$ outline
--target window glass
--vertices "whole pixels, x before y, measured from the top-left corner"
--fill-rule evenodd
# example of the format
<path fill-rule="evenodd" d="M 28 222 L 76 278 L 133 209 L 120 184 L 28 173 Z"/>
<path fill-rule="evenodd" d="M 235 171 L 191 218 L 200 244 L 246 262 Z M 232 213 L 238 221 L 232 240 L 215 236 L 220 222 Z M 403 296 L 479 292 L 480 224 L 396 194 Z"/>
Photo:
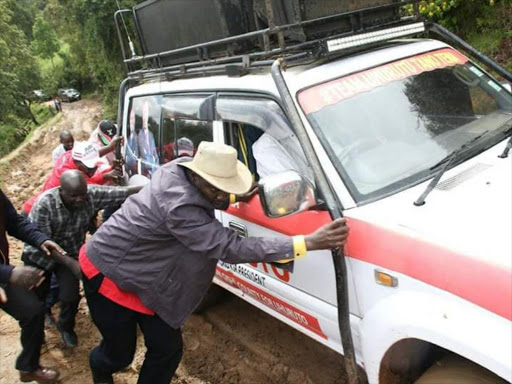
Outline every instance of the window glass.
<path fill-rule="evenodd" d="M 502 140 L 511 122 L 512 98 L 503 88 L 456 51 L 451 49 L 443 49 L 400 60 L 344 77 L 334 79 L 299 92 L 299 101 L 303 110 L 357 201 L 361 202 L 370 201 L 423 181 L 437 171 L 435 165 L 477 136 L 485 134 L 485 140 L 477 141 L 459 154 L 454 163 L 461 162 Z"/>
<path fill-rule="evenodd" d="M 182 119 L 175 119 L 172 114 L 164 109 L 162 123 L 162 136 L 161 159 L 162 165 L 179 157 L 188 156 L 194 156 L 198 146 L 201 141 L 213 141 L 213 122 Z"/>
<path fill-rule="evenodd" d="M 205 121 L 185 120 L 180 119 L 175 121 L 176 127 L 176 147 L 175 153 L 177 157 L 188 156 L 194 156 L 198 146 L 201 141 L 213 141 L 213 126 L 212 122 Z"/>
<path fill-rule="evenodd" d="M 232 95 L 220 95 L 217 100 L 217 113 L 220 119 L 230 124 L 230 131 L 226 136 L 238 151 L 240 161 L 248 165 L 255 179 L 282 172 L 292 170 L 297 172 L 314 184 L 314 176 L 298 140 L 294 133 L 286 116 L 278 104 L 274 100 L 258 97 L 248 97 Z"/>
<path fill-rule="evenodd" d="M 147 96 L 143 97 L 133 98 L 130 107 L 129 114 L 127 138 L 126 153 L 126 168 L 129 176 L 138 173 L 150 178 L 159 165 L 159 156 L 158 149 L 160 145 L 160 112 L 161 96 Z"/>

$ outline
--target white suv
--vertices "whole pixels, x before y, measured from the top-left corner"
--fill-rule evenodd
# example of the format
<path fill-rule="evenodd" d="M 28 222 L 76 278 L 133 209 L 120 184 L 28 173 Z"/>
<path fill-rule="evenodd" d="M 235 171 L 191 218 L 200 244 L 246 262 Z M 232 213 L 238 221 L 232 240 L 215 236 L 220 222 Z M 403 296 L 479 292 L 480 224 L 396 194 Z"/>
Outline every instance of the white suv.
<path fill-rule="evenodd" d="M 126 137 L 123 153 L 127 178 L 137 174 L 150 178 L 156 167 L 183 155 L 193 155 L 200 141 L 219 141 L 233 146 L 258 181 L 258 169 L 266 169 L 261 192 L 265 210 L 258 195 L 248 203 L 235 203 L 226 212 L 217 212 L 217 218 L 242 236 L 273 236 L 309 233 L 332 218 L 332 200 L 347 219 L 351 230 L 344 257 L 345 274 L 343 283 L 348 291 L 348 326 L 358 366 L 364 367 L 369 383 L 391 383 L 398 374 L 403 382 L 444 383 L 451 374 L 451 383 L 512 382 L 512 198 L 512 164 L 505 152 L 512 129 L 512 94 L 481 67 L 450 46 L 434 39 L 388 39 L 341 55 L 327 55 L 299 62 L 282 72 L 285 88 L 279 85 L 277 63 L 233 75 L 231 71 L 180 76 L 170 80 L 160 77 L 136 83 L 121 93 L 122 135 Z M 218 265 L 215 283 L 330 348 L 343 354 L 339 306 L 343 302 L 331 252 L 319 251 L 318 255 L 295 261 L 291 268 L 271 264 Z M 316 191 L 315 203 L 302 191 L 311 187 Z M 264 134 L 269 140 L 262 150 L 254 151 Z M 378 35 L 356 34 L 360 40 L 378 39 Z M 352 44 L 354 40 L 337 40 L 329 46 Z M 289 206 L 276 202 L 275 191 Z M 298 171 L 299 178 L 286 170 Z M 281 204 L 274 212 L 270 205 Z"/>

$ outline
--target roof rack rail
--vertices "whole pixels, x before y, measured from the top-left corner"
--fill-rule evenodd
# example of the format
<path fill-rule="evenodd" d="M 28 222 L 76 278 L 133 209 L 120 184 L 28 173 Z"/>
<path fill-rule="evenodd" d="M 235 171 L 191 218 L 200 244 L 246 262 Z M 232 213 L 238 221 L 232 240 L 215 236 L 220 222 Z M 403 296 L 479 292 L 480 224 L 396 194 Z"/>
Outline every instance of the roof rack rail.
<path fill-rule="evenodd" d="M 158 76 L 176 77 L 195 76 L 199 74 L 216 74 L 240 75 L 252 70 L 256 70 L 270 66 L 276 57 L 283 56 L 289 61 L 305 61 L 320 57 L 347 51 L 405 36 L 411 36 L 425 31 L 425 24 L 420 20 L 418 9 L 419 0 L 389 0 L 384 4 L 282 25 L 275 25 L 275 16 L 273 10 L 278 0 L 264 0 L 267 7 L 267 14 L 270 26 L 266 28 L 168 50 L 151 53 L 147 46 L 155 46 L 155 43 L 147 39 L 148 32 L 136 12 L 160 1 L 151 0 L 131 10 L 120 10 L 115 13 L 116 26 L 122 50 L 124 63 L 129 76 L 144 78 Z M 129 13 L 132 17 L 142 55 L 136 55 L 132 42 L 128 38 L 131 57 L 127 53 L 126 45 L 123 41 L 120 22 L 125 26 L 125 34 L 129 34 L 122 16 Z M 143 15 L 144 23 L 149 23 L 151 15 Z M 168 7 L 172 5 L 172 1 L 167 0 L 164 4 Z M 407 14 L 403 13 L 406 6 L 410 7 Z M 318 25 L 322 30 L 318 32 Z"/>

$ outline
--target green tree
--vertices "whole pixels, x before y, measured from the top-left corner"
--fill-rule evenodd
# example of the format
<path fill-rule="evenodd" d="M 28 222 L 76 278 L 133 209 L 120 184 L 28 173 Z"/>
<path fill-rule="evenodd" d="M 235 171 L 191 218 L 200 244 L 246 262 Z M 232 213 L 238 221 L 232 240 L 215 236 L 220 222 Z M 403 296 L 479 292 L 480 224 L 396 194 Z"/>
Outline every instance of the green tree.
<path fill-rule="evenodd" d="M 58 52 L 60 48 L 60 44 L 57 35 L 55 31 L 46 21 L 41 15 L 37 15 L 33 28 L 33 39 L 32 46 L 35 54 L 40 57 L 44 59 L 50 59 L 52 63 L 52 67 L 55 68 L 53 60 L 54 55 Z"/>
<path fill-rule="evenodd" d="M 30 109 L 32 90 L 36 89 L 40 81 L 39 69 L 35 59 L 32 55 L 27 41 L 24 34 L 17 26 L 13 24 L 11 19 L 12 13 L 10 5 L 13 3 L 9 0 L 0 0 L 0 56 L 2 59 L 0 61 L 0 121 L 5 121 L 12 115 L 23 118 L 32 119 L 36 124 L 37 122 Z"/>

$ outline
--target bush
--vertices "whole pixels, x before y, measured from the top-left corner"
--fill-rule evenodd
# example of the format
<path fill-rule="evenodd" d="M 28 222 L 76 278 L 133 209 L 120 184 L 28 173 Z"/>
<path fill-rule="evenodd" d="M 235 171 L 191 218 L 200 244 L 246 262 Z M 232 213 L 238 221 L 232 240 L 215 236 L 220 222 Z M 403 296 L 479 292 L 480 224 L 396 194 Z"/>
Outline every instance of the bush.
<path fill-rule="evenodd" d="M 43 124 L 55 115 L 52 108 L 44 103 L 36 103 L 31 105 L 31 109 L 36 119 L 41 126 Z"/>
<path fill-rule="evenodd" d="M 3 157 L 20 145 L 30 134 L 37 126 L 30 120 L 26 120 L 13 115 L 9 115 L 3 125 L 0 125 L 0 157 Z M 39 124 L 42 125 L 55 115 L 50 107 L 43 103 L 33 103 L 31 106 L 31 110 Z"/>

